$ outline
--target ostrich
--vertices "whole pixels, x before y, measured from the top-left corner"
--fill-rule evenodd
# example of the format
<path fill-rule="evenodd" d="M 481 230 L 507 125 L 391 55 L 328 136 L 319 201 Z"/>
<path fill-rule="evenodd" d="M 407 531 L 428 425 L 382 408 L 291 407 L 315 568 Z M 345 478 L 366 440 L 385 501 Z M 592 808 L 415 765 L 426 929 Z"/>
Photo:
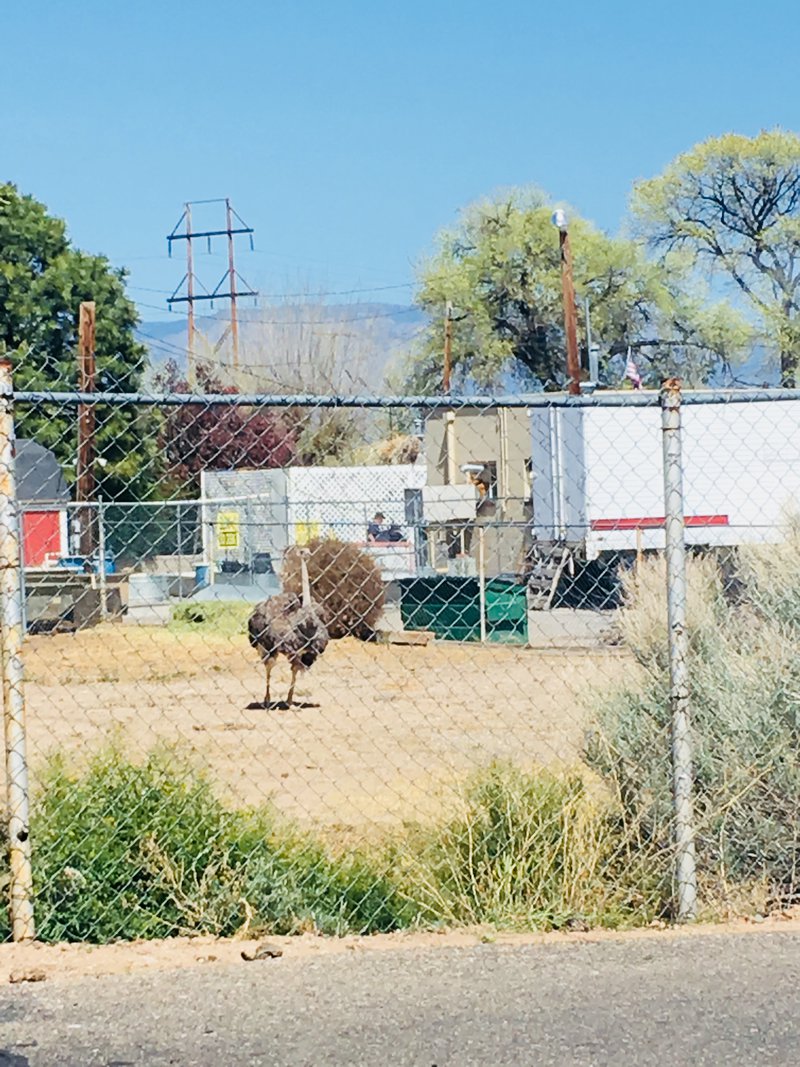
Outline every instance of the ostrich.
<path fill-rule="evenodd" d="M 323 611 L 311 598 L 306 558 L 307 552 L 301 553 L 302 589 L 302 600 L 292 593 L 282 593 L 258 604 L 249 619 L 248 627 L 250 644 L 258 650 L 266 670 L 266 685 L 265 706 L 270 706 L 270 674 L 278 656 L 284 654 L 291 667 L 291 681 L 286 704 L 292 706 L 297 672 L 312 667 L 316 659 L 325 651 L 329 638 Z"/>

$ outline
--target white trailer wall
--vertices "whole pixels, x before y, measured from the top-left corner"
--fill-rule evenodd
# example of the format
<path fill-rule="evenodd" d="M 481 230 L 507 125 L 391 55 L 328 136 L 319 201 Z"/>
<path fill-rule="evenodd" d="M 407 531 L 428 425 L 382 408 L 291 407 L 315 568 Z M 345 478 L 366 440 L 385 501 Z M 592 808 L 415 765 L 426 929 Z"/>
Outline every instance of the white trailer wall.
<path fill-rule="evenodd" d="M 277 566 L 286 546 L 313 536 L 332 535 L 343 541 L 365 542 L 368 524 L 377 510 L 384 514 L 386 523 L 405 527 L 405 489 L 421 489 L 426 483 L 426 465 L 419 463 L 393 466 L 310 467 L 259 470 L 203 471 L 201 486 L 204 503 L 204 544 L 218 512 L 238 512 L 241 532 L 241 548 L 226 554 L 248 563 L 255 552 L 269 552 Z"/>
<path fill-rule="evenodd" d="M 273 559 L 279 558 L 287 544 L 287 524 L 286 473 L 281 469 L 205 471 L 201 473 L 201 487 L 204 555 L 207 559 L 228 557 L 249 564 L 256 553 L 269 553 Z M 223 551 L 213 546 L 211 533 L 220 512 L 234 512 L 238 515 L 240 530 L 240 545 L 237 550 Z"/>
<path fill-rule="evenodd" d="M 392 466 L 315 467 L 287 469 L 288 523 L 296 539 L 306 533 L 334 536 L 343 541 L 362 542 L 366 540 L 367 526 L 377 510 L 385 515 L 385 525 L 393 523 L 403 528 L 405 524 L 405 489 L 421 489 L 426 483 L 426 469 L 424 463 Z"/>
<path fill-rule="evenodd" d="M 547 540 L 562 538 L 585 543 L 588 559 L 605 552 L 636 549 L 638 525 L 643 548 L 663 548 L 664 530 L 652 526 L 664 515 L 661 423 L 659 408 L 539 408 L 531 411 L 534 479 L 533 498 L 534 526 L 537 537 Z M 800 401 L 684 405 L 682 412 L 686 539 L 688 544 L 723 545 L 780 540 L 787 513 L 800 511 Z"/>

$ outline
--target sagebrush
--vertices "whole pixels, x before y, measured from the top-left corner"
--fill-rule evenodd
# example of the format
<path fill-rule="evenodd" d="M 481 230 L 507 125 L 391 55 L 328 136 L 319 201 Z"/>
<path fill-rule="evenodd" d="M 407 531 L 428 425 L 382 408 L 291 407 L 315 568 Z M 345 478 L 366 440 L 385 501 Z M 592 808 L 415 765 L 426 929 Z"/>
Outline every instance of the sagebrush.
<path fill-rule="evenodd" d="M 724 568 L 712 557 L 688 560 L 691 718 L 694 758 L 698 869 L 707 906 L 713 909 L 750 898 L 753 907 L 795 901 L 800 894 L 800 744 L 800 529 L 793 523 L 782 546 L 751 546 L 726 559 Z M 656 559 L 623 578 L 625 601 L 620 618 L 621 633 L 645 670 L 642 678 L 603 699 L 587 744 L 587 761 L 612 785 L 629 821 L 637 825 L 644 844 L 656 854 L 669 855 L 672 847 L 669 681 L 667 657 L 666 580 L 663 560 Z"/>
<path fill-rule="evenodd" d="M 328 633 L 335 639 L 351 635 L 363 638 L 369 638 L 384 608 L 385 592 L 380 570 L 373 558 L 356 545 L 331 538 L 312 539 L 304 549 L 293 545 L 285 554 L 282 575 L 282 585 L 285 591 L 302 595 L 301 552 L 306 550 L 309 580 L 312 596 L 325 610 Z"/>
<path fill-rule="evenodd" d="M 220 803 L 204 775 L 174 751 L 157 751 L 141 764 L 130 760 L 114 748 L 97 756 L 83 772 L 75 772 L 58 756 L 47 767 L 31 821 L 38 935 L 42 941 L 105 941 L 205 933 L 222 936 L 312 930 L 332 934 L 393 930 L 414 921 L 408 905 L 381 871 L 358 851 L 337 858 L 318 840 L 284 820 L 268 804 L 256 811 L 230 811 Z"/>

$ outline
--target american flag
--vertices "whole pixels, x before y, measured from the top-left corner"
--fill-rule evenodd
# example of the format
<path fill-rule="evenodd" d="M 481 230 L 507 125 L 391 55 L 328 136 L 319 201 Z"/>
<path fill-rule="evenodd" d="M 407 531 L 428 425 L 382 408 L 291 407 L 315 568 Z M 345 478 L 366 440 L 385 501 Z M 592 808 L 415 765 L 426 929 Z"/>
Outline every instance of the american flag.
<path fill-rule="evenodd" d="M 624 378 L 632 381 L 634 389 L 640 389 L 642 386 L 642 379 L 640 374 L 633 359 L 630 347 L 627 352 L 627 359 Z"/>

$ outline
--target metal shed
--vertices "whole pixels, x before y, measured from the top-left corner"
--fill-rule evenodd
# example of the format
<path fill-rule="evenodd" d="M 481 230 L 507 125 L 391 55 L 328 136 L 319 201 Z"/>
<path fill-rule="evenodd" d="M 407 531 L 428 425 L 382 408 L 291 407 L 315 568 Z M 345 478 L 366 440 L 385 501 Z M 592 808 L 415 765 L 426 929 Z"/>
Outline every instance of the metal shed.
<path fill-rule="evenodd" d="M 27 567 L 43 567 L 48 561 L 68 555 L 68 529 L 67 506 L 70 501 L 70 493 L 60 465 L 54 453 L 35 441 L 22 439 L 16 441 L 15 454 L 17 493 L 21 514 L 23 563 Z"/>

